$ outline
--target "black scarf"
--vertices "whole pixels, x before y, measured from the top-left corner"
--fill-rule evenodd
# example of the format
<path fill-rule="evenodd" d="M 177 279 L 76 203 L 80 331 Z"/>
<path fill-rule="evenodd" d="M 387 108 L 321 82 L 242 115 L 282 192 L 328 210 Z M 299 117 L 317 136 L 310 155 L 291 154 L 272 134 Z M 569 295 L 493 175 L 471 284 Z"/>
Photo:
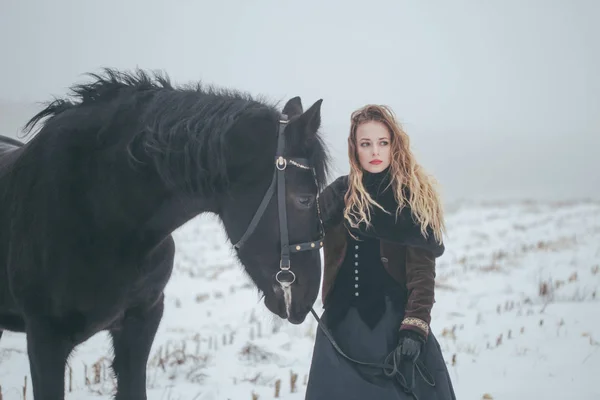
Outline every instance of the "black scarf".
<path fill-rule="evenodd" d="M 363 173 L 363 184 L 370 194 L 389 214 L 384 212 L 377 207 L 371 207 L 371 226 L 367 227 L 363 224 L 359 225 L 358 233 L 368 237 L 390 240 L 401 244 L 423 248 L 432 252 L 437 258 L 444 253 L 444 245 L 436 242 L 431 227 L 427 228 L 427 239 L 422 235 L 420 227 L 413 217 L 411 208 L 407 203 L 396 218 L 397 203 L 395 199 L 393 186 L 389 184 L 391 178 L 389 168 L 379 173 L 372 174 L 367 172 Z M 351 230 L 347 222 L 343 220 L 343 212 L 345 205 L 344 197 L 348 189 L 348 174 L 338 178 L 324 189 L 320 195 L 321 210 L 324 224 L 326 230 L 343 222 Z M 402 188 L 407 199 L 410 193 L 407 187 Z"/>

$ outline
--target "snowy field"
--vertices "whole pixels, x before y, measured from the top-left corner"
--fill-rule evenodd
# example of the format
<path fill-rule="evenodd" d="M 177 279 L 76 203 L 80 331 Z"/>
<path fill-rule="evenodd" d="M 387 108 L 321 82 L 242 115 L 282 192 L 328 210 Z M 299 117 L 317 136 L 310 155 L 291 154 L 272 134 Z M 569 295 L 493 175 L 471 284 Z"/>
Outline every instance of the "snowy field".
<path fill-rule="evenodd" d="M 441 344 L 459 400 L 600 399 L 600 389 L 596 381 L 600 373 L 600 203 L 541 204 L 532 202 L 485 204 L 464 202 L 448 216 L 447 252 L 438 261 L 438 282 L 432 327 Z M 201 216 L 176 231 L 177 252 L 174 276 L 167 287 L 165 315 L 154 343 L 148 368 L 149 400 L 230 400 L 303 399 L 316 325 L 311 315 L 298 327 L 272 317 L 259 299 L 257 293 L 235 260 L 218 222 L 212 216 Z M 114 384 L 108 368 L 112 355 L 108 336 L 102 332 L 75 350 L 66 373 L 67 400 L 110 399 Z M 33 398 L 24 335 L 6 332 L 0 342 L 0 382 L 3 400 L 22 399 L 24 383 L 28 400 Z M 314 308 L 321 314 L 319 299 Z"/>

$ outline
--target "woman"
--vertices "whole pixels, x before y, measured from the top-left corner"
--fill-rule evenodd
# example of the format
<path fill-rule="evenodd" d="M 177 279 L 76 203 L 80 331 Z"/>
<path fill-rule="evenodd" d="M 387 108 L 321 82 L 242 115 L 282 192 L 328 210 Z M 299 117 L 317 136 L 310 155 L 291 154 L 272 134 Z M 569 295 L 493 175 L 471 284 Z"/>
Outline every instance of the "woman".
<path fill-rule="evenodd" d="M 391 110 L 386 106 L 368 105 L 352 113 L 348 147 L 350 174 L 337 179 L 321 193 L 320 199 L 325 230 L 324 249 L 324 271 L 322 295 L 325 312 L 318 328 L 306 395 L 306 400 L 335 399 L 394 399 L 447 400 L 456 398 L 440 347 L 429 326 L 434 298 L 435 259 L 443 254 L 442 234 L 445 230 L 441 205 L 432 180 L 416 162 L 410 150 L 408 137 L 397 122 Z M 362 363 L 380 364 L 375 366 L 360 365 L 346 357 Z"/>

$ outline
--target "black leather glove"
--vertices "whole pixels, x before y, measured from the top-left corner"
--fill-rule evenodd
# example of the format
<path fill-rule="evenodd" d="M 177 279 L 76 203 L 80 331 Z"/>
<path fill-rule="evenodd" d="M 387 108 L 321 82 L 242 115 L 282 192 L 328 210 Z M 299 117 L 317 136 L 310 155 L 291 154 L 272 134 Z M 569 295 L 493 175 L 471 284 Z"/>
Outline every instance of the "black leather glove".
<path fill-rule="evenodd" d="M 425 339 L 417 333 L 409 330 L 401 330 L 398 344 L 394 352 L 390 354 L 386 360 L 387 363 L 390 363 L 390 355 L 393 359 L 393 369 L 390 371 L 385 371 L 386 375 L 392 377 L 398 381 L 405 392 L 410 393 L 414 390 L 415 384 L 415 362 L 421 352 Z"/>
<path fill-rule="evenodd" d="M 400 338 L 396 349 L 397 357 L 403 360 L 408 360 L 414 362 L 419 356 L 421 352 L 424 341 L 423 337 L 417 333 L 409 330 L 401 330 L 400 333 Z"/>

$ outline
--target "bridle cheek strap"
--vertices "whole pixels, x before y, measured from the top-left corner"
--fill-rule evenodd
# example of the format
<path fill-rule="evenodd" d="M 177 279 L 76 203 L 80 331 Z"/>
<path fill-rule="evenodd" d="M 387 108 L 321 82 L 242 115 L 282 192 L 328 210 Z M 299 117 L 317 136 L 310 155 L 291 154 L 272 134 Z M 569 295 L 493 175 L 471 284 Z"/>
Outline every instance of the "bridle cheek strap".
<path fill-rule="evenodd" d="M 316 250 L 320 249 L 323 245 L 324 232 L 318 199 L 318 188 L 315 170 L 309 166 L 309 161 L 304 158 L 285 158 L 283 154 L 285 147 L 285 138 L 284 131 L 289 121 L 286 115 L 282 115 L 279 123 L 278 140 L 275 161 L 275 168 L 272 181 L 253 217 L 246 231 L 234 246 L 238 250 L 241 248 L 256 228 L 277 188 L 278 214 L 279 220 L 281 248 L 280 269 L 275 277 L 278 283 L 284 287 L 288 287 L 295 282 L 296 277 L 291 268 L 290 255 L 301 251 Z M 312 171 L 317 191 L 317 198 L 316 202 L 319 226 L 319 238 L 315 241 L 306 242 L 290 245 L 289 240 L 289 234 L 287 216 L 286 199 L 285 172 L 288 166 L 291 166 Z"/>

